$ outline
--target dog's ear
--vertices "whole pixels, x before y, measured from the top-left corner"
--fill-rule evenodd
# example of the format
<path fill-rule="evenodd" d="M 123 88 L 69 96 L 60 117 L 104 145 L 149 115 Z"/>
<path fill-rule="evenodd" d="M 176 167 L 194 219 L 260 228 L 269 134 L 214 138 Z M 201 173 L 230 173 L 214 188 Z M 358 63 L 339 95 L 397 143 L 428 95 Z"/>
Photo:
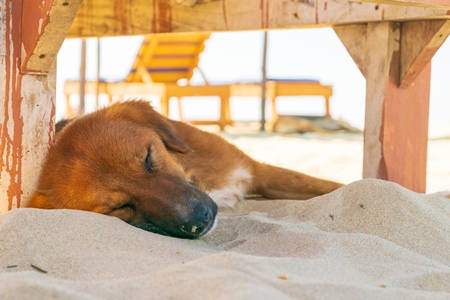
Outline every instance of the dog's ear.
<path fill-rule="evenodd" d="M 165 119 L 158 120 L 164 122 L 158 122 L 154 128 L 154 129 L 158 134 L 161 138 L 165 145 L 167 149 L 186 154 L 192 151 L 176 133 L 176 131 L 172 124 Z"/>
<path fill-rule="evenodd" d="M 152 108 L 148 102 L 142 101 L 128 101 L 112 105 L 109 111 L 110 116 L 125 118 L 139 124 L 151 127 L 161 138 L 167 149 L 181 153 L 188 153 L 192 151 L 177 134 L 175 128 L 168 119 L 157 112 Z"/>
<path fill-rule="evenodd" d="M 57 134 L 63 130 L 61 129 L 63 129 L 73 120 L 71 119 L 65 119 L 58 121 L 55 125 L 55 133 Z"/>

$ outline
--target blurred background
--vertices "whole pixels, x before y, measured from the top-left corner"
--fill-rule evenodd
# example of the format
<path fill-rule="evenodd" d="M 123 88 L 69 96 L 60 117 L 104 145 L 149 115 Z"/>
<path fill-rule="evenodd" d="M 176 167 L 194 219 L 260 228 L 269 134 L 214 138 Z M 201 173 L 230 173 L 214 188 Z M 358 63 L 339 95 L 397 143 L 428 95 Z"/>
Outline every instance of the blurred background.
<path fill-rule="evenodd" d="M 358 128 L 363 129 L 365 109 L 365 79 L 336 35 L 331 28 L 301 29 L 268 31 L 267 63 L 267 78 L 310 79 L 318 80 L 324 85 L 330 85 L 333 89 L 331 100 L 331 114 L 334 119 L 341 119 Z M 214 33 L 205 43 L 205 49 L 200 58 L 199 66 L 210 84 L 241 82 L 257 82 L 261 80 L 262 74 L 263 46 L 263 32 L 259 31 Z M 430 117 L 429 137 L 450 136 L 450 41 L 447 40 L 436 54 L 432 61 Z M 138 36 L 128 37 L 102 38 L 100 52 L 101 59 L 100 70 L 100 79 L 107 81 L 119 81 L 124 79 L 129 71 L 144 37 Z M 81 39 L 68 39 L 64 43 L 58 55 L 57 76 L 57 120 L 62 119 L 66 110 L 65 97 L 62 91 L 64 80 L 79 80 L 81 51 Z M 324 115 L 323 101 L 317 101 L 317 97 L 302 97 L 296 101 L 281 97 L 277 102 L 278 114 L 301 115 Z M 219 100 L 206 98 L 191 99 L 183 105 L 183 112 L 186 119 L 217 119 L 219 115 Z M 231 101 L 232 118 L 237 121 L 257 121 L 261 118 L 260 101 L 259 97 L 249 98 L 234 97 Z M 95 80 L 97 76 L 97 39 L 87 39 L 87 55 L 86 80 Z M 85 108 L 87 113 L 94 110 L 94 95 L 86 95 Z M 194 85 L 201 85 L 205 81 L 198 71 L 189 82 Z M 169 117 L 177 119 L 176 101 L 172 101 Z M 148 98 L 157 109 L 159 105 L 158 98 Z M 107 103 L 107 99 L 100 98 L 100 105 Z M 75 95 L 71 100 L 75 105 L 78 100 Z M 267 118 L 271 117 L 267 106 Z"/>

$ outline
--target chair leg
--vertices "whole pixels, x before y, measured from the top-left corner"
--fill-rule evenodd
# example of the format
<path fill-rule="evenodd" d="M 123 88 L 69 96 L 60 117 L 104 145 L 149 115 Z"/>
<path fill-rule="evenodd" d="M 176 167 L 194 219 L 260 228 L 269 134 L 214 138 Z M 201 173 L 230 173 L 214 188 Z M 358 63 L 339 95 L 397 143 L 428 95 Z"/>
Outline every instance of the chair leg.
<path fill-rule="evenodd" d="M 178 105 L 179 117 L 180 121 L 185 121 L 183 112 L 182 107 L 182 99 L 181 97 L 177 97 Z"/>
<path fill-rule="evenodd" d="M 224 113 L 225 123 L 228 125 L 232 125 L 233 123 L 231 116 L 230 99 L 229 94 L 228 96 L 224 97 L 225 101 L 224 108 L 225 112 Z"/>
<path fill-rule="evenodd" d="M 111 106 L 113 102 L 113 95 L 108 93 L 107 95 L 108 99 L 108 106 Z"/>
<path fill-rule="evenodd" d="M 168 117 L 169 113 L 169 100 L 167 96 L 163 95 L 161 95 L 160 100 L 160 111 L 161 115 Z"/>
<path fill-rule="evenodd" d="M 68 94 L 65 94 L 66 106 L 65 120 L 66 119 L 70 119 L 72 116 L 70 102 L 70 96 L 72 95 Z"/>
<path fill-rule="evenodd" d="M 272 132 L 275 124 L 279 117 L 276 106 L 276 97 L 275 95 L 271 96 L 273 95 L 270 96 L 271 101 L 271 105 L 272 117 L 270 121 L 267 126 L 268 126 L 268 131 Z"/>
<path fill-rule="evenodd" d="M 223 95 L 221 95 L 220 98 L 220 115 L 218 123 L 221 131 L 224 131 L 227 124 L 227 110 L 229 110 L 229 108 L 227 108 L 227 101 L 228 97 L 226 97 Z M 228 117 L 229 119 L 229 116 Z"/>
<path fill-rule="evenodd" d="M 330 117 L 330 101 L 329 97 L 325 97 L 325 104 L 326 112 L 325 116 Z"/>

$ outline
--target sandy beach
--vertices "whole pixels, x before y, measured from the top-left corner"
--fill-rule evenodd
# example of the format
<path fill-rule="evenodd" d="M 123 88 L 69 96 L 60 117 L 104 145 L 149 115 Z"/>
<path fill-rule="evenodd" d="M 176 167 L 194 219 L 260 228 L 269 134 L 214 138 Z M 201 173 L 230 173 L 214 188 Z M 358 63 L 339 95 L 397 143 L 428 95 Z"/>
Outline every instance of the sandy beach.
<path fill-rule="evenodd" d="M 214 232 L 198 240 L 185 240 L 157 235 L 131 226 L 115 218 L 88 212 L 64 210 L 17 209 L 0 215 L 0 299 L 450 299 L 450 199 L 414 193 L 396 184 L 374 179 L 361 180 L 362 162 L 362 137 L 358 135 L 326 136 L 311 135 L 289 136 L 261 134 L 253 136 L 227 134 L 227 138 L 256 159 L 318 176 L 343 182 L 349 184 L 330 194 L 307 201 L 277 200 L 264 201 L 248 200 L 240 202 L 234 209 L 222 210 L 219 214 L 219 224 Z M 450 139 L 432 139 L 429 145 L 428 176 L 428 192 L 450 189 Z"/>
<path fill-rule="evenodd" d="M 275 135 L 261 133 L 256 135 L 224 134 L 226 138 L 257 160 L 306 173 L 315 176 L 349 184 L 362 178 L 363 146 L 363 136 L 358 134 L 340 134 L 320 135 L 311 133 L 300 135 L 295 134 Z M 442 131 L 431 135 L 428 146 L 427 193 L 432 193 L 450 189 L 450 159 L 446 158 L 450 150 L 450 133 Z"/>

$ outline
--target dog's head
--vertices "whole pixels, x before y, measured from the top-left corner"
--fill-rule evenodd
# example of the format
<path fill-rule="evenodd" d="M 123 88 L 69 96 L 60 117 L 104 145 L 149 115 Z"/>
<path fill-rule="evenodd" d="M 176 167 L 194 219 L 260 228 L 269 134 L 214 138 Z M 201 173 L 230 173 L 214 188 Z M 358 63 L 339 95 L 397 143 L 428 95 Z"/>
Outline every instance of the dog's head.
<path fill-rule="evenodd" d="M 135 226 L 176 237 L 189 238 L 198 238 L 213 229 L 217 212 L 217 206 L 209 196 L 190 182 L 177 158 L 192 151 L 177 135 L 171 122 L 153 110 L 147 102 L 133 101 L 114 105 L 74 120 L 57 135 L 56 143 L 50 149 L 39 180 L 37 189 L 28 202 L 27 206 L 47 209 L 62 208 L 91 211 L 117 217 Z"/>

